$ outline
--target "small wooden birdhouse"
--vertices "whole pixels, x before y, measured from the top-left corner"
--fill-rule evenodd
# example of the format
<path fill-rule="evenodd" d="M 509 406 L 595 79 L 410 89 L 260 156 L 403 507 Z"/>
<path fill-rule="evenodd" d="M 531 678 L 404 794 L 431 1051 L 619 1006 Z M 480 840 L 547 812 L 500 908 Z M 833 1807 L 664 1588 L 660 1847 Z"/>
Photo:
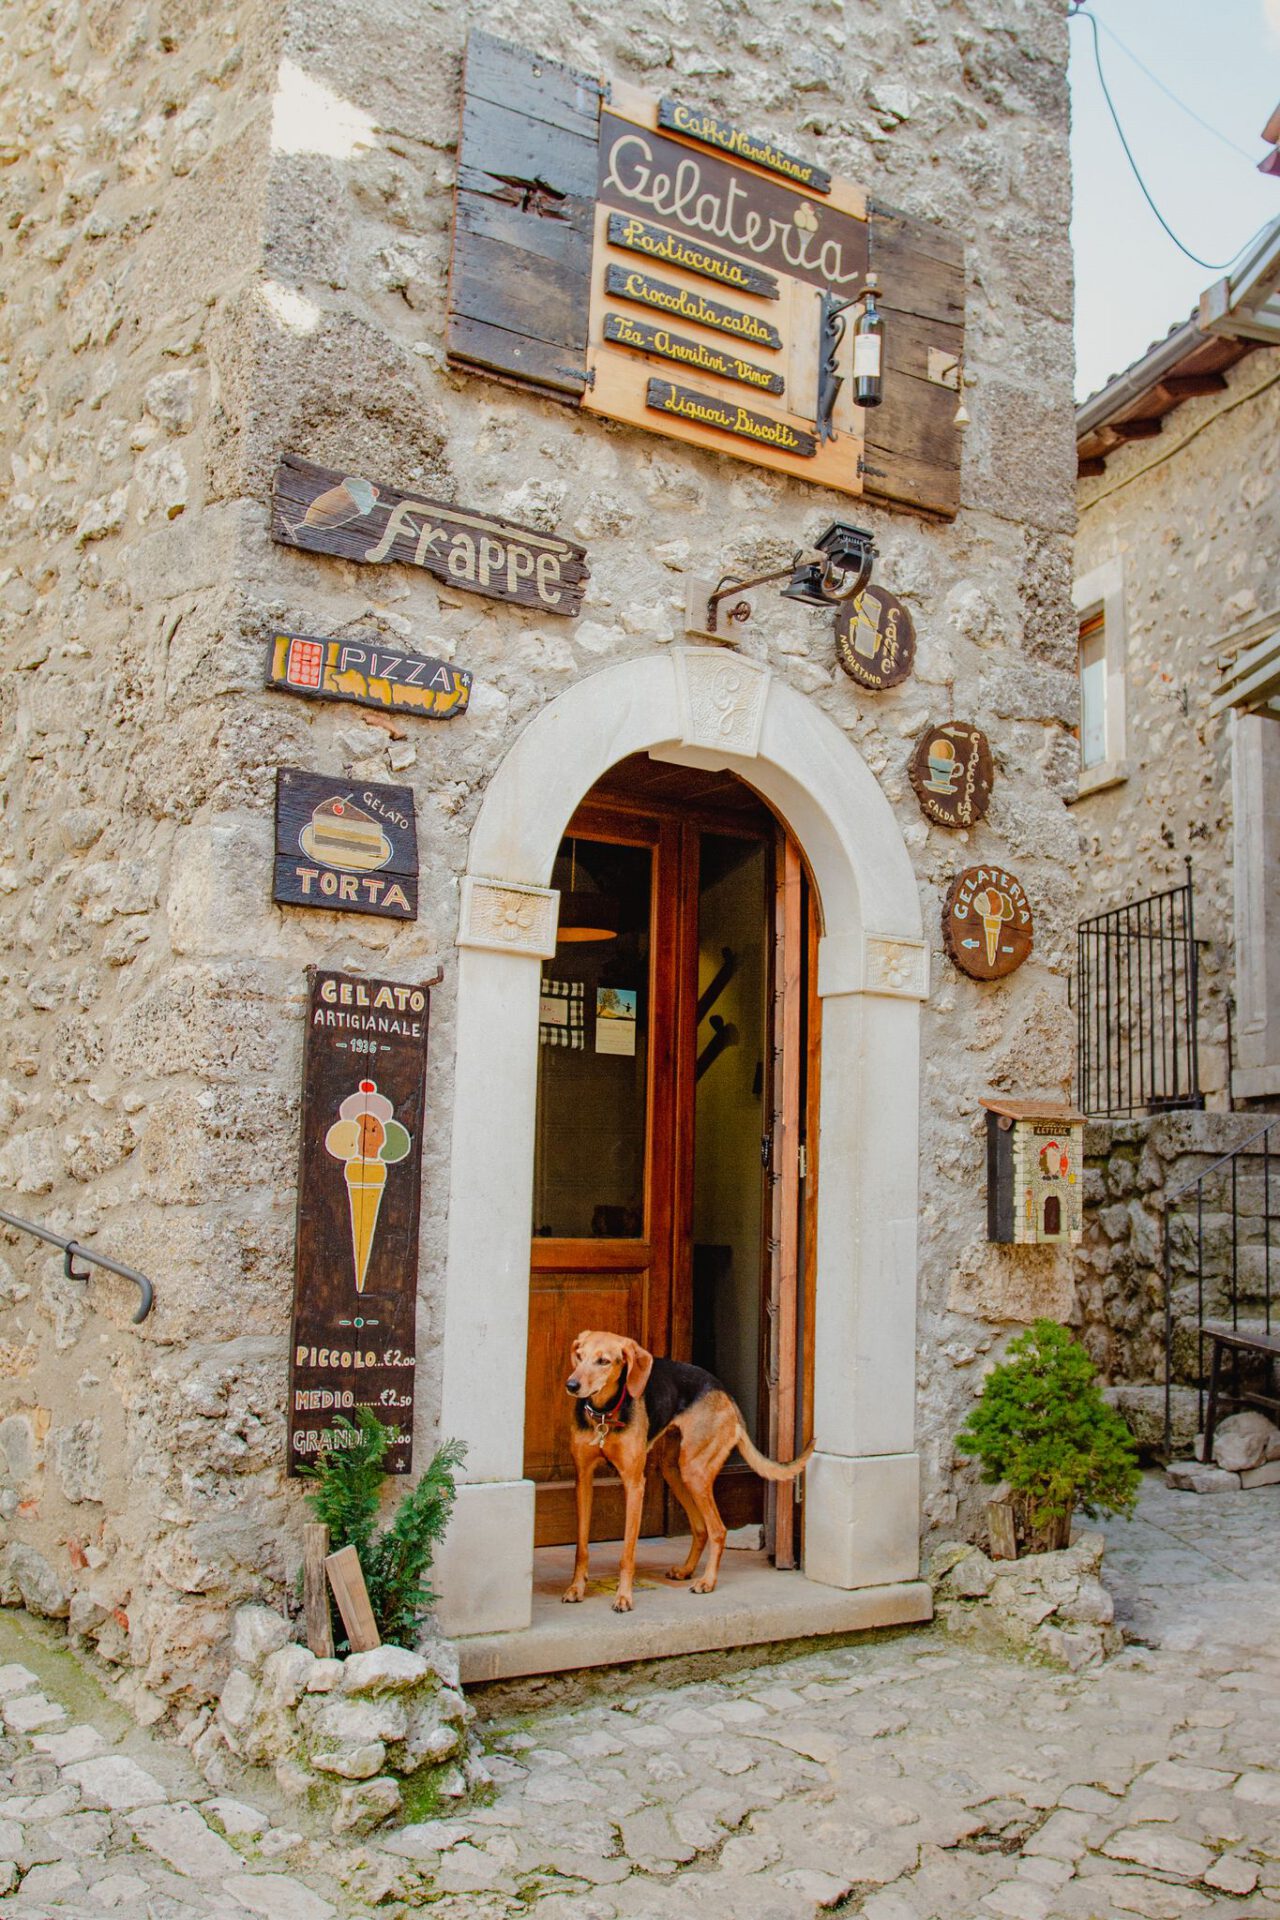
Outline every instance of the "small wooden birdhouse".
<path fill-rule="evenodd" d="M 1013 1099 L 991 1095 L 980 1102 L 987 1111 L 988 1235 L 990 1241 L 1023 1245 L 1078 1244 L 1082 1237 L 1083 1151 L 1084 1116 L 1062 1101 Z"/>

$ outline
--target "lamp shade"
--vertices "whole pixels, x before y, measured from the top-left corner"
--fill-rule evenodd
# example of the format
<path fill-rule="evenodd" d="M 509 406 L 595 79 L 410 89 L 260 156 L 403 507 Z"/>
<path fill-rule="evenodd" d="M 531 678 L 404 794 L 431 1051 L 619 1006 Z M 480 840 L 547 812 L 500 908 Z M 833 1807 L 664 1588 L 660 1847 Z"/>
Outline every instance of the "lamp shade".
<path fill-rule="evenodd" d="M 593 890 L 565 890 L 561 892 L 556 944 L 586 943 L 615 939 L 619 931 L 619 917 L 616 903 L 606 894 Z"/>

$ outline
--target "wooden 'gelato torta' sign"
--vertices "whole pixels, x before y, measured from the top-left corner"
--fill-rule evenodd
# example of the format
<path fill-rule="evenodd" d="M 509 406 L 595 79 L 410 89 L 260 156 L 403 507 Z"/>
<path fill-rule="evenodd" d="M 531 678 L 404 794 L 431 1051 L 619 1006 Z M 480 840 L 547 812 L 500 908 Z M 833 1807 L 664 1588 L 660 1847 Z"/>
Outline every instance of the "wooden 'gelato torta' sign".
<path fill-rule="evenodd" d="M 898 685 L 911 674 L 915 656 L 915 629 L 906 603 L 886 589 L 874 584 L 850 601 L 841 603 L 836 607 L 835 628 L 837 658 L 844 671 L 860 685 L 871 691 L 882 691 Z"/>
<path fill-rule="evenodd" d="M 418 906 L 418 858 L 413 790 L 388 783 L 354 782 L 283 767 L 277 773 L 274 899 L 279 903 L 416 920 Z"/>
<path fill-rule="evenodd" d="M 513 602 L 544 614 L 576 616 L 589 572 L 584 548 L 559 536 L 399 490 L 387 484 L 321 467 L 288 453 L 276 469 L 270 534 L 279 543 L 366 564 L 398 562 L 422 568 L 446 584 L 492 598 Z"/>
<path fill-rule="evenodd" d="M 943 908 L 943 936 L 947 954 L 962 971 L 978 980 L 997 980 L 1010 974 L 1024 962 L 1033 949 L 1033 923 L 1030 905 L 1022 885 L 1011 873 L 996 864 L 967 867 L 953 880 Z"/>
<path fill-rule="evenodd" d="M 983 731 L 967 721 L 951 721 L 927 728 L 917 744 L 909 764 L 909 777 L 925 816 L 940 825 L 952 828 L 968 828 L 986 816 L 994 779 L 994 768 L 989 744 Z"/>

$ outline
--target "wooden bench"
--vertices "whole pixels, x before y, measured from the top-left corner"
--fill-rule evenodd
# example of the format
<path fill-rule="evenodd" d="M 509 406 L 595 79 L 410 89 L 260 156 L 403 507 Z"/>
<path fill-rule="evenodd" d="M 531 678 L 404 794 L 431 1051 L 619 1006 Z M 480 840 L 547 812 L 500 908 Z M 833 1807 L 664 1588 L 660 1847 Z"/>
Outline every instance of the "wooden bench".
<path fill-rule="evenodd" d="M 1212 1342 L 1212 1350 L 1209 1386 L 1201 1457 L 1206 1462 L 1212 1462 L 1221 1381 L 1223 1351 L 1235 1354 L 1246 1352 L 1265 1358 L 1280 1360 L 1280 1334 L 1244 1327 L 1232 1327 L 1210 1322 L 1201 1327 L 1202 1335 Z M 1239 1400 L 1246 1398 L 1280 1411 L 1280 1401 L 1276 1397 L 1258 1394 L 1245 1396 L 1234 1394 L 1229 1397 Z"/>

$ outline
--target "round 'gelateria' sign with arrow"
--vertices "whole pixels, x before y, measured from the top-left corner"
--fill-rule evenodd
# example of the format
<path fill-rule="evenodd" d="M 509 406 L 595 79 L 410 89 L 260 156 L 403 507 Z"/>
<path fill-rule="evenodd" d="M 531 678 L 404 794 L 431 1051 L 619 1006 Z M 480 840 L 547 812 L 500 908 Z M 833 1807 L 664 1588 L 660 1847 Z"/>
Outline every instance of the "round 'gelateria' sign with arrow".
<path fill-rule="evenodd" d="M 943 909 L 943 939 L 948 955 L 963 972 L 978 980 L 995 980 L 1011 974 L 1026 960 L 1033 948 L 1033 922 L 1029 902 L 1020 882 L 1012 874 L 995 864 L 964 868 L 951 884 Z"/>

